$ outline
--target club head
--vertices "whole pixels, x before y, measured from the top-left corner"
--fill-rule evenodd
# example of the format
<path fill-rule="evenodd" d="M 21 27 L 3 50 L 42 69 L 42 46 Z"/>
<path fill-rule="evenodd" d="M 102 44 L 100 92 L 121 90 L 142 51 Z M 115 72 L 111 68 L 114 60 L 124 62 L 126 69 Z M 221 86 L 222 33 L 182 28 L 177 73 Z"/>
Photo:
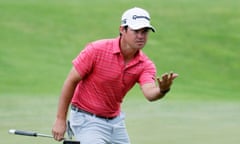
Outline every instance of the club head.
<path fill-rule="evenodd" d="M 64 139 L 63 144 L 80 144 L 80 141 L 67 140 L 65 140 Z"/>

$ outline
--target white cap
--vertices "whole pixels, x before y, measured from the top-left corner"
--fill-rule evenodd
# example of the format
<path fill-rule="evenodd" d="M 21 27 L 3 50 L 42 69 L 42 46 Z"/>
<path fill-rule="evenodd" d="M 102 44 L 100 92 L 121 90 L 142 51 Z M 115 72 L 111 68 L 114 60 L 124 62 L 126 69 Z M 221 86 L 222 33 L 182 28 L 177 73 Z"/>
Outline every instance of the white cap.
<path fill-rule="evenodd" d="M 137 30 L 143 28 L 149 28 L 154 32 L 155 32 L 155 28 L 150 24 L 150 17 L 149 13 L 145 10 L 141 8 L 135 7 L 130 9 L 129 9 L 124 12 L 121 19 L 121 26 L 127 26 L 134 30 Z"/>

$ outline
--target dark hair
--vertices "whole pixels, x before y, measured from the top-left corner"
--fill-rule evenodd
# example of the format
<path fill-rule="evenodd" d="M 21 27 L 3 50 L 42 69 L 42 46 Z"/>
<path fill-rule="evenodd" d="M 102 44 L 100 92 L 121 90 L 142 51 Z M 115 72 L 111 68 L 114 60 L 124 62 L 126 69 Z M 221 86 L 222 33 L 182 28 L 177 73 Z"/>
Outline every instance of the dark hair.
<path fill-rule="evenodd" d="M 124 26 L 124 30 L 127 31 L 128 27 L 129 26 Z M 120 32 L 120 37 L 122 35 Z"/>

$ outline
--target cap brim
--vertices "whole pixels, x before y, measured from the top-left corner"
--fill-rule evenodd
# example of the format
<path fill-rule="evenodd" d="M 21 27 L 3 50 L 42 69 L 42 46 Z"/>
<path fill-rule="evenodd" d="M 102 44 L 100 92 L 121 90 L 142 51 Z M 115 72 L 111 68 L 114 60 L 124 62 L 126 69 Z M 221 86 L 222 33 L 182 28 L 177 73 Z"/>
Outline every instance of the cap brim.
<path fill-rule="evenodd" d="M 133 26 L 129 25 L 130 28 L 134 30 L 138 30 L 144 28 L 148 28 L 152 30 L 154 33 L 156 31 L 154 27 L 150 25 L 137 25 L 139 26 L 134 25 L 136 26 L 132 25 Z"/>

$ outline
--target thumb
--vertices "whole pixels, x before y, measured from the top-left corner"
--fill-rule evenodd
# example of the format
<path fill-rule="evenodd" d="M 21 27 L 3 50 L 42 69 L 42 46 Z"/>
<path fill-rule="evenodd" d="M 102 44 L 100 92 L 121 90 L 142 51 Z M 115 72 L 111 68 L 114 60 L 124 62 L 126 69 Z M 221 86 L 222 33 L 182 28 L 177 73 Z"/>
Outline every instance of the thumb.
<path fill-rule="evenodd" d="M 174 73 L 172 77 L 172 81 L 173 80 L 179 76 L 177 73 Z"/>

